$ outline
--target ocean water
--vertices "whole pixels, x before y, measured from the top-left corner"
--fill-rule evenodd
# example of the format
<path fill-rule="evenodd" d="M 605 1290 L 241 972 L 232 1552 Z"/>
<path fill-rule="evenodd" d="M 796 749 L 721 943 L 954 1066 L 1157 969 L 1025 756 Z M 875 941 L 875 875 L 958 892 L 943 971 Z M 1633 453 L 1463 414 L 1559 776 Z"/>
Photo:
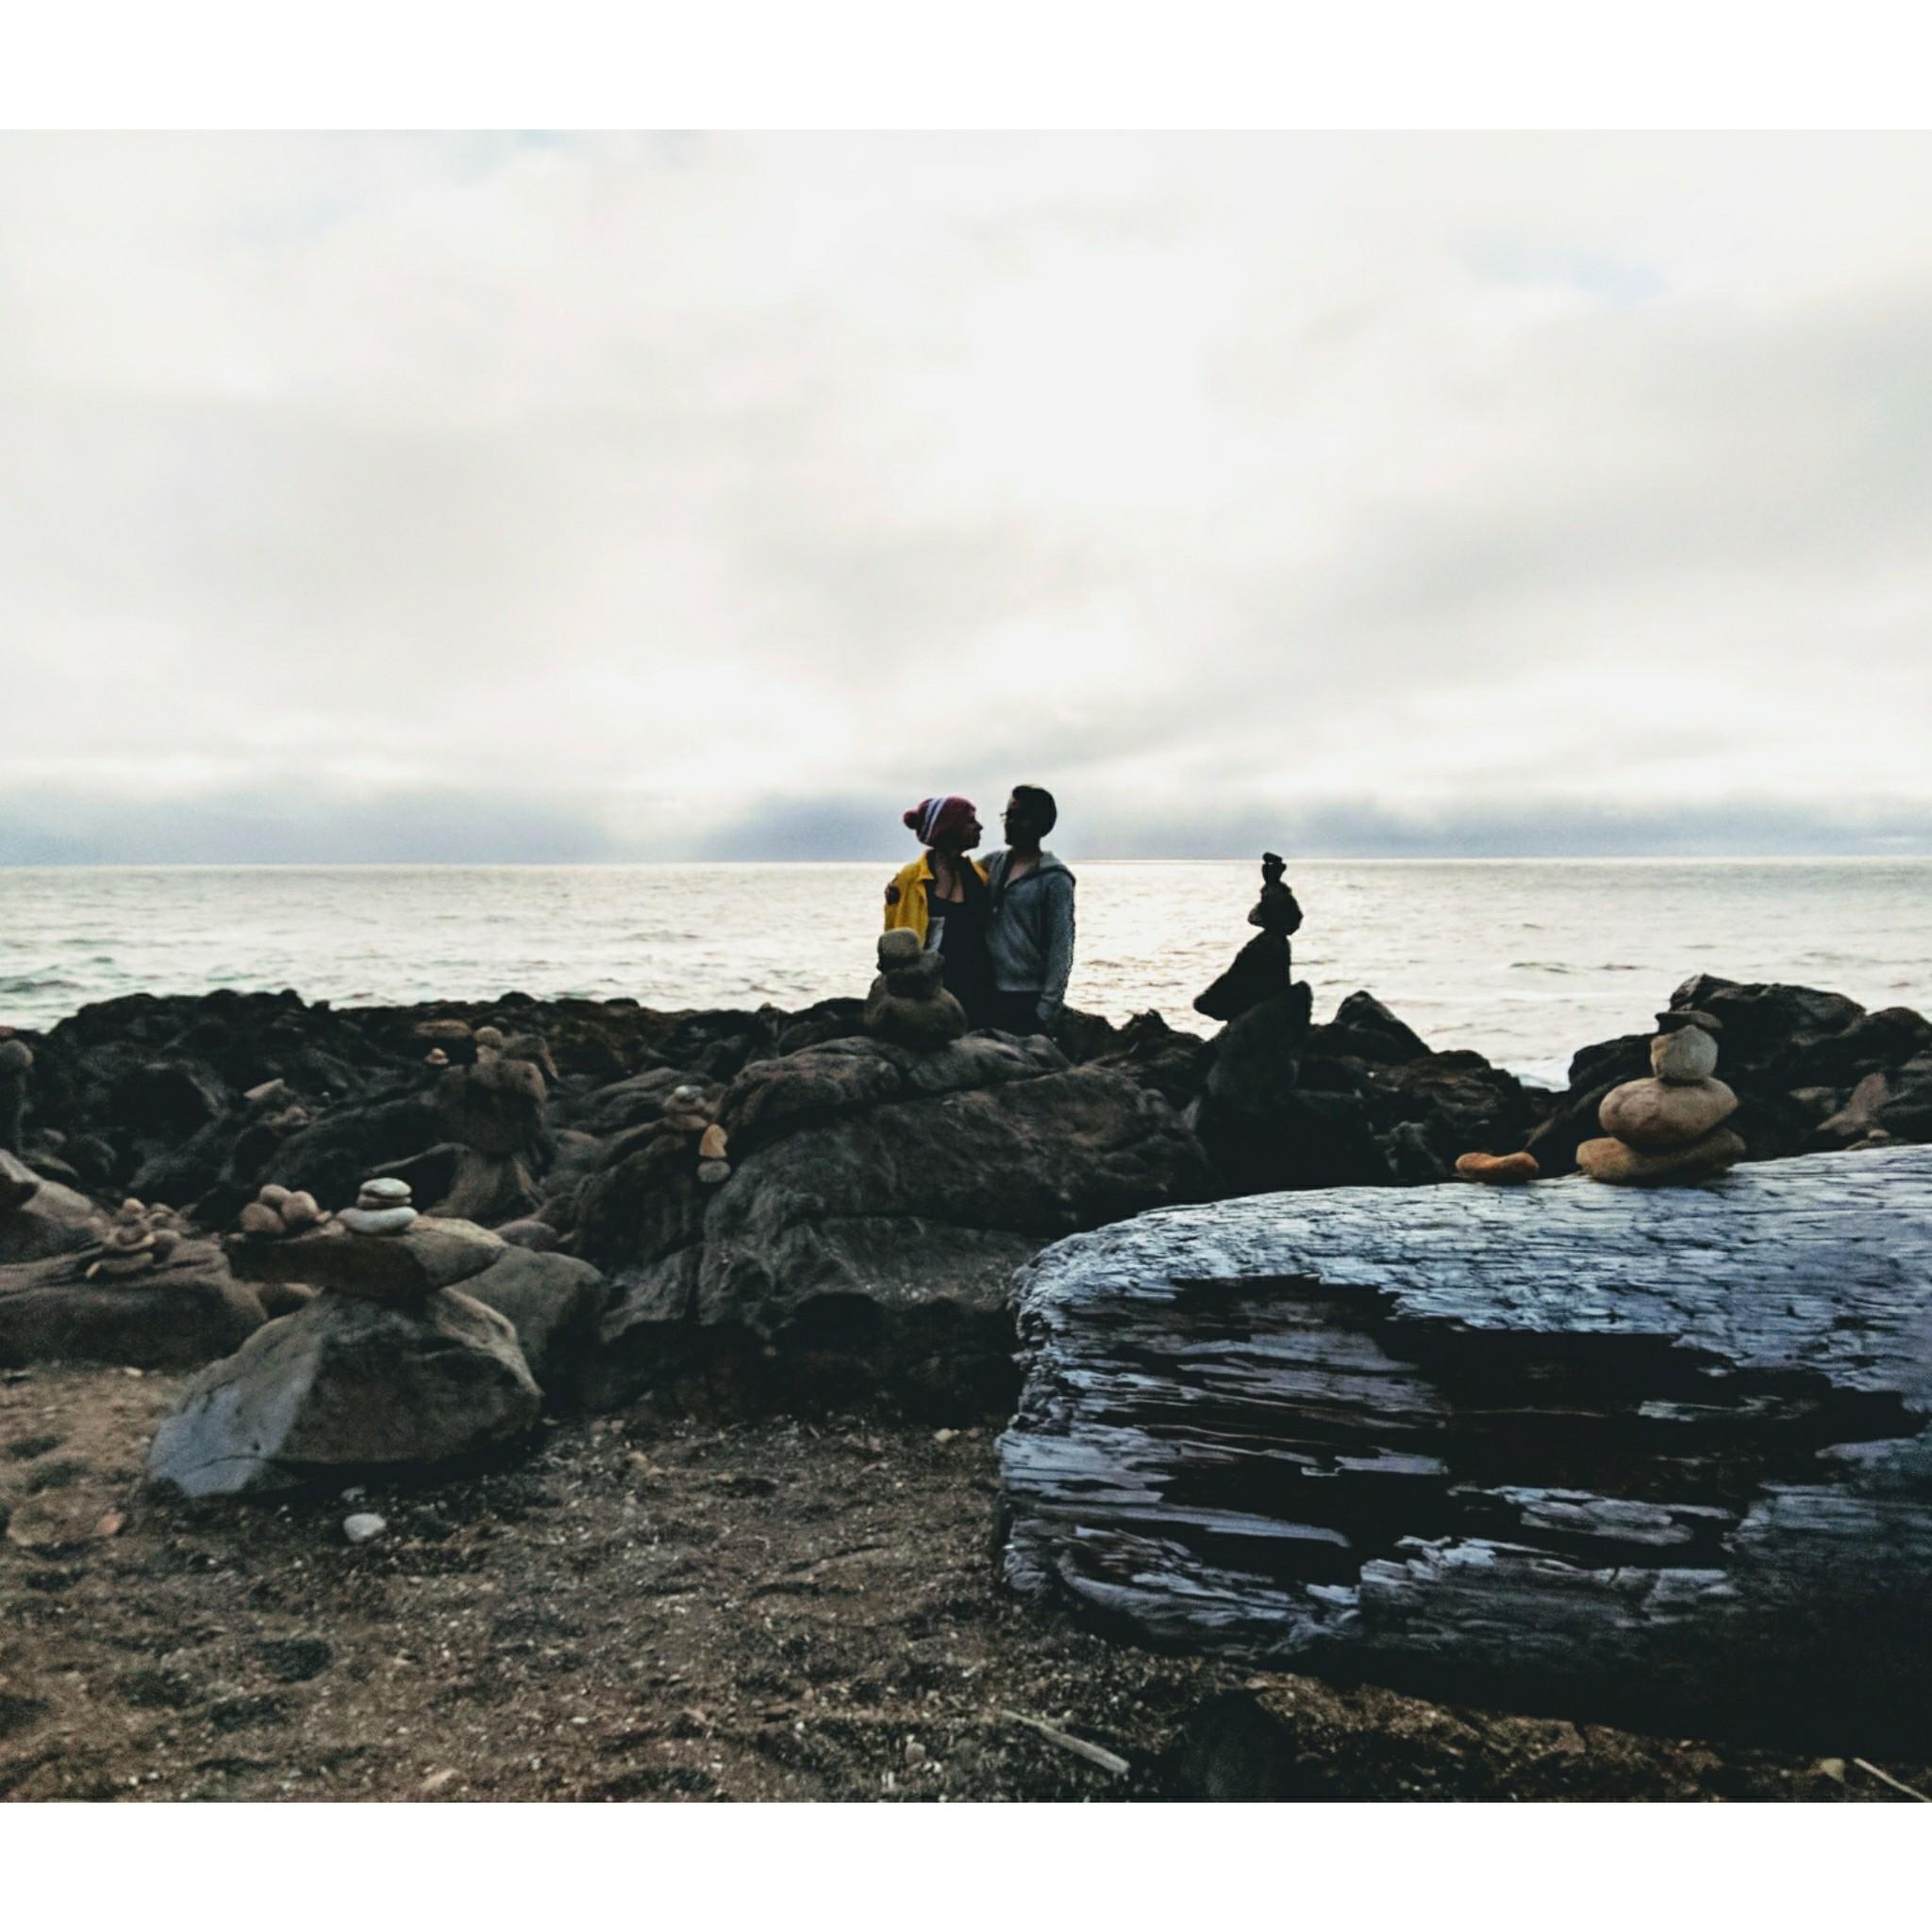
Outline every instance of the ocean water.
<path fill-rule="evenodd" d="M 888 864 L 690 864 L 631 866 L 119 868 L 0 870 L 0 1023 L 44 1027 L 85 1004 L 125 992 L 289 988 L 341 1005 L 501 994 L 631 996 L 653 1007 L 801 1006 L 867 989 Z M 1586 1042 L 1641 1027 L 1690 973 L 1801 982 L 1842 991 L 1869 1006 L 1932 1008 L 1932 859 L 1820 861 L 1310 861 L 1289 869 L 1306 918 L 1293 944 L 1297 974 L 1312 981 L 1318 1017 L 1357 987 L 1374 991 L 1437 1048 L 1471 1047 L 1527 1076 L 1558 1083 L 1570 1054 Z M 1259 874 L 1254 862 L 1082 863 L 1069 856 L 1080 880 L 1073 1004 L 1120 1021 L 1147 1008 L 1206 1033 L 1190 1003 L 1245 941 Z"/>

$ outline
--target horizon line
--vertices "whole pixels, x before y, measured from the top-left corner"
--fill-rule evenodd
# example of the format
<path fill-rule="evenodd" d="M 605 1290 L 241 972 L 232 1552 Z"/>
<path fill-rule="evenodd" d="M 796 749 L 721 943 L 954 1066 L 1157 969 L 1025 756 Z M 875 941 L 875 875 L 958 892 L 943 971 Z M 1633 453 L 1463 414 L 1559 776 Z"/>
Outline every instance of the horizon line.
<path fill-rule="evenodd" d="M 692 856 L 688 858 L 514 859 L 461 858 L 439 859 L 142 859 L 0 860 L 0 873 L 131 871 L 314 871 L 523 870 L 625 870 L 675 866 L 723 868 L 904 865 L 904 853 L 878 857 L 803 858 Z M 1373 853 L 1323 852 L 1287 857 L 1289 864 L 1681 864 L 1891 863 L 1932 860 L 1932 847 L 1889 853 L 1864 851 L 1711 852 L 1658 851 L 1546 853 Z M 1258 863 L 1258 853 L 1076 858 L 1082 865 L 1207 865 Z"/>

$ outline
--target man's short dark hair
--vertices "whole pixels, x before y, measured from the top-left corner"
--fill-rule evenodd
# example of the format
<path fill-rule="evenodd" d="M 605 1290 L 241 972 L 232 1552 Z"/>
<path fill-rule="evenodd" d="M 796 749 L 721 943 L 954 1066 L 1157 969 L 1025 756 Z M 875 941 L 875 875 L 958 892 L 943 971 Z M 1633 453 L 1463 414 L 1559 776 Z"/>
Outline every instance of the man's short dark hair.
<path fill-rule="evenodd" d="M 1041 838 L 1052 831 L 1057 824 L 1058 814 L 1057 805 L 1052 793 L 1043 788 L 1023 784 L 1012 787 L 1012 796 L 1039 820 Z"/>

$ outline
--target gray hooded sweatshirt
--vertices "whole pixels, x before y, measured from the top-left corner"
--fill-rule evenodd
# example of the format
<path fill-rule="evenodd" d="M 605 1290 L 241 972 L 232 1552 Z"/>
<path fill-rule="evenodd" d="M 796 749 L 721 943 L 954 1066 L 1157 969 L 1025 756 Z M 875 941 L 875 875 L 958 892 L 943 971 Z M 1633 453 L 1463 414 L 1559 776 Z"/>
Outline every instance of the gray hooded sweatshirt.
<path fill-rule="evenodd" d="M 1053 853 L 1043 851 L 1037 864 L 1009 886 L 1006 883 L 1012 853 L 1003 848 L 988 860 L 990 905 L 987 938 L 995 986 L 1001 992 L 1034 992 L 1039 995 L 1042 1021 L 1056 1020 L 1063 1005 L 1074 949 L 1074 875 Z"/>

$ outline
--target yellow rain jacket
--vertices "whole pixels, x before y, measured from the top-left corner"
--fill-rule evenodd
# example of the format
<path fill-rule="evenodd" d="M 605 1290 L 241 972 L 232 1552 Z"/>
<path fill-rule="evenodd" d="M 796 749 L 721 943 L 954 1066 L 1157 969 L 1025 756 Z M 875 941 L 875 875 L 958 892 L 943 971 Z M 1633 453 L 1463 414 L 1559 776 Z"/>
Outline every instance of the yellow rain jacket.
<path fill-rule="evenodd" d="M 923 946 L 926 941 L 929 923 L 928 891 L 933 877 L 929 852 L 923 852 L 919 858 L 903 867 L 885 890 L 884 930 L 906 926 L 917 932 Z M 987 878 L 987 869 L 979 860 L 970 860 L 983 883 Z"/>

